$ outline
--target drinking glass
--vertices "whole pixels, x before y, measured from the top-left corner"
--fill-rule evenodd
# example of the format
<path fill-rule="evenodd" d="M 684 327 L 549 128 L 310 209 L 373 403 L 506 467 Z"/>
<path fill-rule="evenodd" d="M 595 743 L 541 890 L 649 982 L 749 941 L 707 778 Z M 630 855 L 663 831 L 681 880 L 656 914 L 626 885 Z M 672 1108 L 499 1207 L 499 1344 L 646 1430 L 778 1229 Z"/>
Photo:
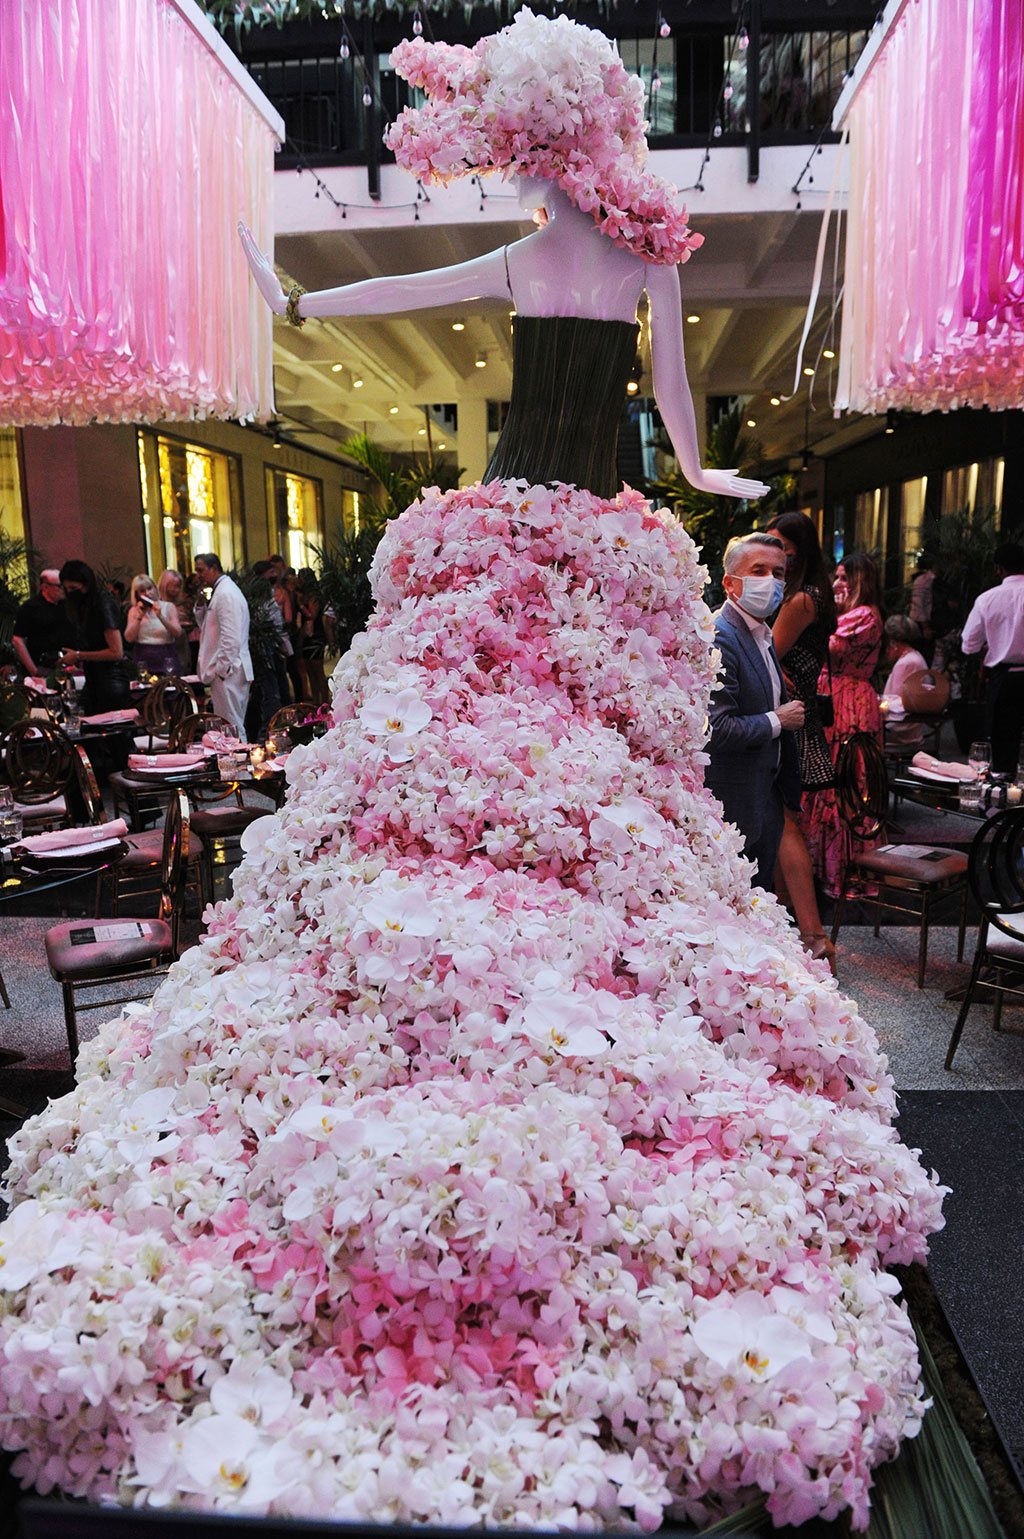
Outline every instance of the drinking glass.
<path fill-rule="evenodd" d="M 990 740 L 977 740 L 971 743 L 968 758 L 968 762 L 981 779 L 985 777 L 990 769 L 992 758 L 992 750 Z"/>
<path fill-rule="evenodd" d="M 14 796 L 12 787 L 4 785 L 0 785 L 0 814 L 14 811 Z"/>
<path fill-rule="evenodd" d="M 0 845 L 16 843 L 21 837 L 23 830 L 23 820 L 21 814 L 12 809 L 0 808 Z"/>
<path fill-rule="evenodd" d="M 959 782 L 958 791 L 958 799 L 960 810 L 968 812 L 975 812 L 981 810 L 983 790 L 980 780 L 973 779 Z"/>

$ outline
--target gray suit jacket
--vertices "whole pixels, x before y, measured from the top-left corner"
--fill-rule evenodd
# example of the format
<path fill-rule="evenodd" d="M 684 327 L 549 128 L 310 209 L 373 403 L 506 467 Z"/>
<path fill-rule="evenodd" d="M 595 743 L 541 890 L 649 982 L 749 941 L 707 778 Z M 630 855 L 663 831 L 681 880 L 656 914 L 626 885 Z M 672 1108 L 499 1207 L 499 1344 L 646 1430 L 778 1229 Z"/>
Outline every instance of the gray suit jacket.
<path fill-rule="evenodd" d="M 764 660 L 746 624 L 727 604 L 714 614 L 716 639 L 724 663 L 718 687 L 712 695 L 709 713 L 711 729 L 705 782 L 722 803 L 727 817 L 744 834 L 748 848 L 758 845 L 767 825 L 780 811 L 778 800 L 782 796 L 788 805 L 799 805 L 800 773 L 793 733 L 784 731 L 774 740 L 766 714 L 773 709 L 773 687 Z M 783 679 L 781 701 L 788 699 Z M 781 681 L 783 672 L 776 659 Z"/>

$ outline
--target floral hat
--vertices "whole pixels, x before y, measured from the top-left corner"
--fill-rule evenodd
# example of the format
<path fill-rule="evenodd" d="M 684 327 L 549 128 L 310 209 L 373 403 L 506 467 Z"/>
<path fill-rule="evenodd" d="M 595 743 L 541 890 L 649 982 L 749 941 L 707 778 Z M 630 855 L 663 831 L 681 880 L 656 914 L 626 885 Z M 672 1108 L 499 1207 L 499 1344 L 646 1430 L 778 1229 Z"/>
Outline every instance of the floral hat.
<path fill-rule="evenodd" d="M 522 9 L 510 26 L 470 48 L 416 39 L 402 41 L 390 56 L 396 72 L 431 99 L 422 107 L 406 107 L 384 137 L 399 163 L 425 181 L 447 183 L 459 177 L 494 171 L 553 180 L 617 244 L 655 263 L 684 263 L 704 239 L 691 231 L 677 189 L 648 169 L 643 83 L 629 72 L 605 35 L 562 16 L 550 19 Z"/>

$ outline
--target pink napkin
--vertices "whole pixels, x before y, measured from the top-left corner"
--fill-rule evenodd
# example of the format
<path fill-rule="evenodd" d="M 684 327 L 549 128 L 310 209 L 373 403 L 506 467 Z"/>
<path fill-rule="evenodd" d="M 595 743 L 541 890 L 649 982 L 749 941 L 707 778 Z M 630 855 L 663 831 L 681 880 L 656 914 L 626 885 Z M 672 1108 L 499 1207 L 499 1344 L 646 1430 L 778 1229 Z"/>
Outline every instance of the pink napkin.
<path fill-rule="evenodd" d="M 942 761 L 925 752 L 918 752 L 912 758 L 911 765 L 916 768 L 940 775 L 953 781 L 971 781 L 977 779 L 977 772 L 971 765 L 961 763 Z"/>
<path fill-rule="evenodd" d="M 39 853 L 76 847 L 84 847 L 125 837 L 128 832 L 126 820 L 118 818 L 108 823 L 60 829 L 26 837 L 19 841 L 19 847 L 26 851 Z"/>
<path fill-rule="evenodd" d="M 209 731 L 203 735 L 202 742 L 203 747 L 218 754 L 225 754 L 237 752 L 246 746 L 239 738 L 219 731 Z"/>
<path fill-rule="evenodd" d="M 201 753 L 172 753 L 152 754 L 136 753 L 128 755 L 128 768 L 132 770 L 147 769 L 176 770 L 199 767 L 205 762 L 206 755 Z"/>
<path fill-rule="evenodd" d="M 138 719 L 139 713 L 134 707 L 92 714 L 81 718 L 86 724 L 99 725 L 133 722 Z"/>

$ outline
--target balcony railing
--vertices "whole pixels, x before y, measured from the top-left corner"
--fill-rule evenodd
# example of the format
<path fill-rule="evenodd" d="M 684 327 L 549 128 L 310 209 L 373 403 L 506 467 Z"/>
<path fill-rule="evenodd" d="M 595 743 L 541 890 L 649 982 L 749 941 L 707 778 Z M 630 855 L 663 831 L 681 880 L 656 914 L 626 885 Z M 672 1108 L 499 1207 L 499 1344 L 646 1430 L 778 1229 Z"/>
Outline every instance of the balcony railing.
<path fill-rule="evenodd" d="M 792 24 L 794 4 L 772 7 L 767 0 L 749 0 L 743 14 L 751 19 L 739 36 L 732 26 L 676 27 L 668 38 L 654 38 L 655 26 L 626 25 L 613 9 L 601 24 L 615 38 L 627 66 L 639 74 L 646 84 L 652 148 L 698 147 L 707 143 L 748 144 L 755 176 L 758 146 L 827 138 L 833 106 L 863 46 L 876 6 L 845 5 L 844 25 L 808 25 L 808 14 L 825 7 L 803 3 L 799 26 Z M 253 77 L 284 118 L 288 138 L 278 157 L 278 166 L 377 164 L 390 158 L 379 139 L 384 125 L 414 96 L 389 68 L 388 55 L 401 33 L 365 19 L 359 22 L 350 58 L 339 57 L 340 30 L 321 24 L 301 32 L 291 27 L 274 37 L 262 32 L 246 41 L 242 57 Z M 452 16 L 435 30 L 449 40 L 471 42 L 476 34 L 456 26 Z M 772 11 L 789 12 L 785 26 Z M 373 100 L 365 103 L 369 75 Z M 679 7 L 664 6 L 667 13 L 679 15 Z M 650 90 L 656 70 L 660 88 Z"/>

